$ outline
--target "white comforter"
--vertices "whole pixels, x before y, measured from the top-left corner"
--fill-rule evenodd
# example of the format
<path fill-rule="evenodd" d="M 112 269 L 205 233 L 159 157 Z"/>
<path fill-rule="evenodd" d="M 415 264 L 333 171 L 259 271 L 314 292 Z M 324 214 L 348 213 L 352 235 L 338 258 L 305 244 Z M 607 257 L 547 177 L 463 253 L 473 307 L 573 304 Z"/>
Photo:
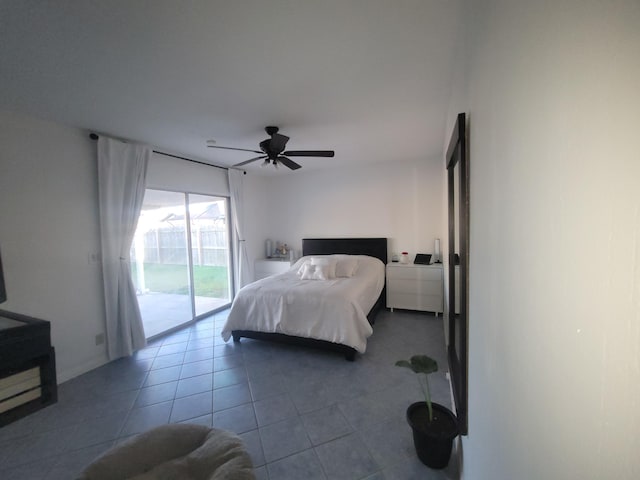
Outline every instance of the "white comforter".
<path fill-rule="evenodd" d="M 225 341 L 230 340 L 232 330 L 245 330 L 284 334 L 328 341 L 349 346 L 362 354 L 366 349 L 367 338 L 373 333 L 366 316 L 377 300 L 384 285 L 384 264 L 378 259 L 367 256 L 352 256 L 358 259 L 358 266 L 354 276 L 347 278 L 338 278 L 327 280 L 301 280 L 297 273 L 298 269 L 310 257 L 303 257 L 295 263 L 289 271 L 259 280 L 242 288 L 238 293 L 233 303 L 226 323 L 222 331 L 222 336 Z"/>

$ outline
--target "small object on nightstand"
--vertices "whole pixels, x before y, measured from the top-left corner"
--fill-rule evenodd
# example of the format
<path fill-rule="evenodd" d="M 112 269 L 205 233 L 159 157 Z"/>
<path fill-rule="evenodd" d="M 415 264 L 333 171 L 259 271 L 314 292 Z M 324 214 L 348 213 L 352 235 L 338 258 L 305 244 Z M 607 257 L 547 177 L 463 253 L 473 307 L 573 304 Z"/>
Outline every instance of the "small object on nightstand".
<path fill-rule="evenodd" d="M 408 252 L 402 252 L 401 255 L 400 259 L 400 263 L 405 264 L 409 263 L 408 262 Z"/>
<path fill-rule="evenodd" d="M 395 253 L 392 253 L 392 262 L 397 263 L 399 261 L 397 253 L 393 252 Z"/>
<path fill-rule="evenodd" d="M 419 253 L 415 255 L 414 264 L 426 265 L 430 265 L 432 255 L 430 254 L 423 254 Z"/>
<path fill-rule="evenodd" d="M 433 263 L 441 263 L 440 252 L 440 239 L 436 237 L 434 244 L 434 248 Z"/>

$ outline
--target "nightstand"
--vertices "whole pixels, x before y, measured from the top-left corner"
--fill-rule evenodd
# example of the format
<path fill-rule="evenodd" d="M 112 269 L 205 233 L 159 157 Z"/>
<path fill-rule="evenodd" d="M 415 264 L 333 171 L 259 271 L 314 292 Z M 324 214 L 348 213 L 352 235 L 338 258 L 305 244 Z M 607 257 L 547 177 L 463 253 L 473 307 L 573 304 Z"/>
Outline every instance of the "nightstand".
<path fill-rule="evenodd" d="M 386 287 L 387 305 L 393 312 L 393 308 L 433 312 L 437 315 L 443 311 L 443 269 L 442 264 L 424 265 L 391 263 L 386 265 Z"/>
<path fill-rule="evenodd" d="M 254 265 L 255 277 L 255 281 L 256 281 L 269 276 L 285 272 L 291 268 L 291 262 L 287 259 L 260 259 L 255 261 Z"/>

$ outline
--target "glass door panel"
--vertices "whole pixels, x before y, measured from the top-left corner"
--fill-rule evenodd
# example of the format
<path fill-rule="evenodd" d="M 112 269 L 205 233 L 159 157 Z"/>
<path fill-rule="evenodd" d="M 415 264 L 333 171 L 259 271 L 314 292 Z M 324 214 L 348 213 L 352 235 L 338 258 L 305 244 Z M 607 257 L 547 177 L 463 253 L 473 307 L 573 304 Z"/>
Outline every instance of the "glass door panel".
<path fill-rule="evenodd" d="M 230 259 L 227 199 L 223 197 L 215 197 L 206 195 L 188 194 L 188 202 L 190 225 L 193 272 L 194 300 L 196 317 L 200 316 L 230 303 L 231 299 L 230 286 Z"/>
<path fill-rule="evenodd" d="M 193 313 L 190 284 L 187 226 L 187 219 L 184 193 L 146 189 L 143 205 L 131 250 L 131 261 L 132 275 L 137 293 L 146 336 L 149 338 L 193 320 Z"/>

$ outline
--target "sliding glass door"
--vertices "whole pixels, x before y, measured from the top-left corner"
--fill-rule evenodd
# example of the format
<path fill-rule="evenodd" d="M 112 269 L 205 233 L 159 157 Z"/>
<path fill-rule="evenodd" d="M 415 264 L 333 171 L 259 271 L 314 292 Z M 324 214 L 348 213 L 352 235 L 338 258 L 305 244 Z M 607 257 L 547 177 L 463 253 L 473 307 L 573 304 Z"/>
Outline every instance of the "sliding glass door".
<path fill-rule="evenodd" d="M 174 329 L 228 305 L 231 300 L 231 258 L 228 217 L 228 200 L 224 197 L 147 189 L 131 252 L 131 266 L 146 335 L 149 338 Z"/>
<path fill-rule="evenodd" d="M 191 254 L 193 269 L 193 285 L 195 304 L 195 315 L 200 316 L 229 303 L 231 298 L 230 292 L 231 278 L 229 247 L 229 230 L 227 222 L 227 201 L 223 198 L 192 194 L 188 198 L 188 203 L 190 222 L 191 248 Z"/>

